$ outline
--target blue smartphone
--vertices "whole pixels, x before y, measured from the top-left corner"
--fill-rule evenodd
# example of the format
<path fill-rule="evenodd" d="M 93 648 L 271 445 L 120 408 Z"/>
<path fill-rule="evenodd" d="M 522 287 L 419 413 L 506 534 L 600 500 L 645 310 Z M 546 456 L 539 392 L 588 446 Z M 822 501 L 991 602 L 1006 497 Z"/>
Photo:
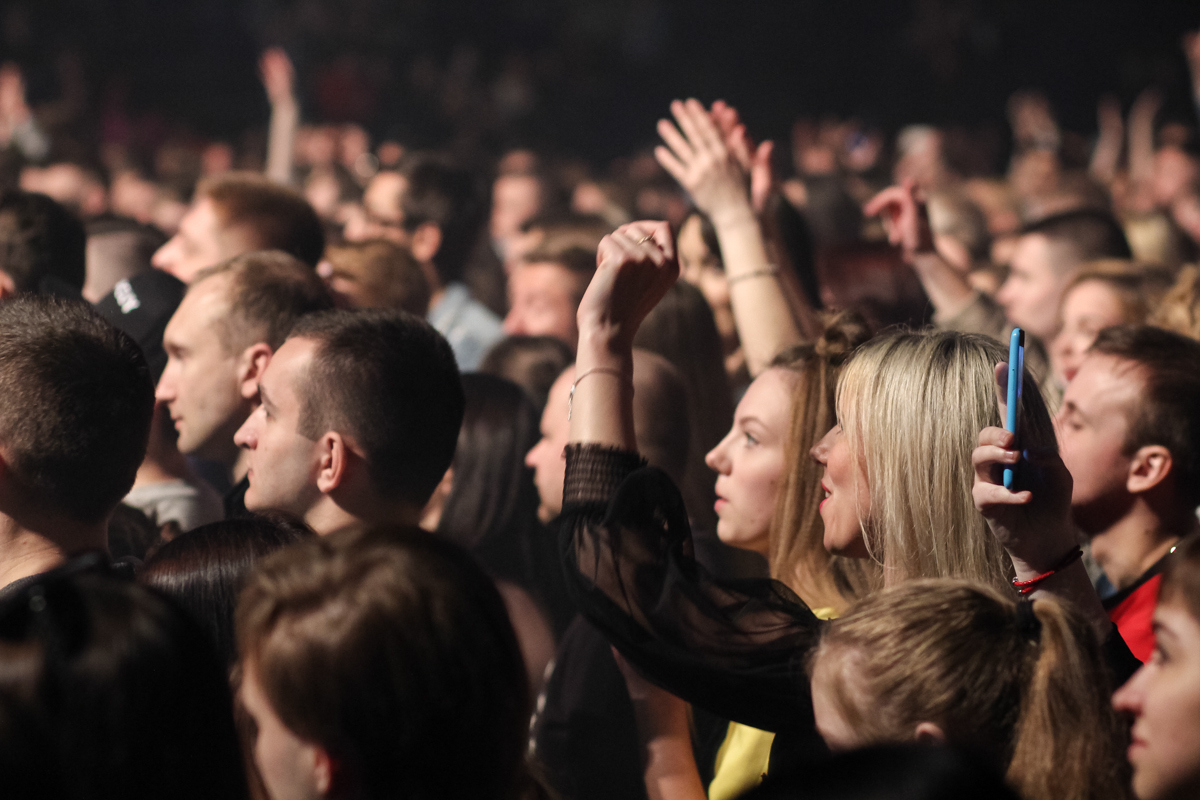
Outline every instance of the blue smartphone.
<path fill-rule="evenodd" d="M 1018 432 L 1020 402 L 1023 386 L 1025 347 L 1025 332 L 1020 328 L 1014 328 L 1011 335 L 1008 362 L 1007 405 L 1006 429 L 1014 434 L 1014 443 Z M 1006 489 L 1012 489 L 1015 473 L 1015 465 L 1004 469 L 1003 484 Z"/>

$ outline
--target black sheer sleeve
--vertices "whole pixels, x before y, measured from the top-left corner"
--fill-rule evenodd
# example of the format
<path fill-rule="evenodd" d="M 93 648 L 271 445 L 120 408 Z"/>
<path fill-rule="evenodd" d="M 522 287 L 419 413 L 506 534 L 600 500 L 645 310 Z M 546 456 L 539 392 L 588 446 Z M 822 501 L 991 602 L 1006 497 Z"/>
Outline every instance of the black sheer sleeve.
<path fill-rule="evenodd" d="M 646 677 L 685 700 L 727 718 L 769 731 L 807 734 L 813 731 L 811 703 L 804 666 L 821 624 L 797 596 L 781 583 L 765 579 L 717 581 L 695 562 L 686 511 L 679 491 L 662 471 L 646 467 L 636 453 L 593 445 L 568 446 L 560 545 L 568 584 L 580 609 Z"/>

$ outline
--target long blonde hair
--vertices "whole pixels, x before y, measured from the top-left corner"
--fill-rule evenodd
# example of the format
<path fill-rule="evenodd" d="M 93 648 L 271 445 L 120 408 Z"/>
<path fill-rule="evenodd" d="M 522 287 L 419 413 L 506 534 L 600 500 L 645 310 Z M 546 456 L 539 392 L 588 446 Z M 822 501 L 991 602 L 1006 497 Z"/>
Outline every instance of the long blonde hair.
<path fill-rule="evenodd" d="M 857 347 L 869 340 L 871 330 L 860 316 L 847 311 L 830 318 L 821 337 L 815 343 L 798 346 L 776 358 L 775 365 L 796 374 L 792 396 L 792 413 L 784 460 L 788 467 L 778 495 L 769 534 L 769 558 L 772 576 L 796 592 L 812 608 L 833 607 L 838 613 L 879 585 L 879 572 L 873 563 L 831 554 L 824 548 L 824 525 L 818 509 L 823 494 L 820 487 L 821 467 L 810 457 L 810 450 L 834 424 L 836 386 L 841 369 Z"/>
<path fill-rule="evenodd" d="M 1118 800 L 1129 796 L 1127 769 L 1122 754 L 1124 733 L 1111 706 L 1109 681 L 1093 630 L 1075 611 L 1052 600 L 1037 600 L 1022 610 L 1014 600 L 986 587 L 959 581 L 922 579 L 872 595 L 827 628 L 809 666 L 827 657 L 837 658 L 840 669 L 832 670 L 831 700 L 862 745 L 911 740 L 920 722 L 937 724 L 951 744 L 973 747 L 994 757 L 1012 785 L 1028 800 Z"/>
<path fill-rule="evenodd" d="M 860 349 L 842 372 L 837 393 L 838 417 L 849 446 L 856 476 L 865 473 L 870 500 L 869 513 L 859 513 L 868 554 L 883 567 L 885 586 L 916 578 L 967 578 L 1011 593 L 1012 564 L 972 502 L 973 469 L 972 455 L 983 427 L 1003 425 L 997 405 L 994 372 L 996 362 L 1007 360 L 1005 348 L 989 337 L 948 331 L 899 332 L 872 341 Z M 1020 412 L 1021 448 L 1056 449 L 1055 436 L 1047 407 L 1036 382 L 1026 370 Z"/>

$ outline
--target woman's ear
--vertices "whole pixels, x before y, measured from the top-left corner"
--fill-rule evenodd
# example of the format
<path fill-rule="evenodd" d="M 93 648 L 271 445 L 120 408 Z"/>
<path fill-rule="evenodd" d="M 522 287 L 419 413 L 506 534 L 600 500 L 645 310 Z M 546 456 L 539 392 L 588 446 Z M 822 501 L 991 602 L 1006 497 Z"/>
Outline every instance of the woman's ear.
<path fill-rule="evenodd" d="M 914 733 L 914 739 L 917 743 L 924 744 L 943 744 L 947 741 L 945 734 L 941 727 L 936 723 L 925 721 L 917 724 Z"/>

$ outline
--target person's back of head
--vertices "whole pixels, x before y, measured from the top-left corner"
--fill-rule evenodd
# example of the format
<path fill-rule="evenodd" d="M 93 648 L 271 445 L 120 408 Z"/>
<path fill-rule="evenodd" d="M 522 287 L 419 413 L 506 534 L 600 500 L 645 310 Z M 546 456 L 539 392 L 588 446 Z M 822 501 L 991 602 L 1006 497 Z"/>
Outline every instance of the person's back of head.
<path fill-rule="evenodd" d="M 304 410 L 299 433 L 313 440 L 326 431 L 335 430 L 351 435 L 365 453 L 371 485 L 379 497 L 423 507 L 452 461 L 463 416 L 464 394 L 453 354 L 446 340 L 423 320 L 403 312 L 383 310 L 325 312 L 304 317 L 294 327 L 289 338 L 311 340 L 317 344 L 309 370 L 297 390 Z"/>
<path fill-rule="evenodd" d="M 8 294 L 30 292 L 77 297 L 85 283 L 85 255 L 86 239 L 83 224 L 64 207 L 45 195 L 17 190 L 10 190 L 0 195 L 0 299 Z"/>
<path fill-rule="evenodd" d="M 1142 381 L 1140 397 L 1130 416 L 1124 450 L 1132 453 L 1147 445 L 1160 445 L 1170 452 L 1173 495 L 1182 508 L 1195 509 L 1200 503 L 1200 343 L 1183 335 L 1147 325 L 1121 325 L 1102 329 L 1088 352 L 1111 356 L 1133 364 Z"/>
<path fill-rule="evenodd" d="M 87 224 L 86 259 L 86 280 L 82 292 L 84 298 L 93 303 L 98 303 L 113 290 L 117 283 L 152 270 L 151 259 L 154 253 L 165 241 L 165 237 L 155 228 L 121 217 L 107 217 L 91 221 Z"/>
<path fill-rule="evenodd" d="M 299 740 L 302 753 L 272 771 L 259 760 L 268 792 L 278 797 L 281 766 L 291 787 L 302 786 L 317 795 L 351 798 L 436 797 L 508 800 L 526 786 L 525 753 L 530 702 L 522 657 L 502 599 L 491 580 L 464 550 L 416 529 L 384 529 L 365 533 L 341 533 L 295 545 L 264 560 L 242 594 L 237 617 L 239 652 L 243 669 L 242 701 L 259 726 L 259 753 L 268 750 L 279 739 Z"/>
<path fill-rule="evenodd" d="M 440 242 L 432 258 L 440 282 L 444 285 L 461 280 L 465 264 L 482 231 L 485 218 L 485 204 L 475 178 L 469 172 L 433 157 L 426 157 L 417 160 L 406 172 L 407 183 L 401 199 L 404 225 L 410 234 L 425 224 L 435 225 L 440 233 Z"/>
<path fill-rule="evenodd" d="M 246 240 L 248 250 L 282 250 L 315 269 L 324 251 L 325 243 L 324 229 L 318 215 L 300 193 L 273 183 L 258 175 L 243 173 L 230 173 L 202 183 L 196 190 L 196 198 L 207 198 L 213 205 L 219 222 L 224 228 L 238 231 Z"/>
<path fill-rule="evenodd" d="M 236 659 L 234 616 L 238 597 L 257 562 L 279 549 L 314 535 L 312 531 L 299 522 L 283 515 L 267 513 L 245 518 L 235 518 L 200 526 L 162 545 L 146 562 L 138 574 L 138 580 L 170 597 L 191 614 L 209 636 L 222 663 L 231 667 Z"/>
<path fill-rule="evenodd" d="M 1069 272 L 1083 262 L 1104 259 L 1132 259 L 1132 253 L 1122 228 L 1115 218 L 1109 213 L 1090 209 L 1079 209 L 1052 215 L 1026 225 L 1020 231 L 1022 236 L 1039 235 L 1048 240 L 1055 248 L 1057 256 L 1052 265 L 1060 272 Z"/>
<path fill-rule="evenodd" d="M 305 315 L 333 308 L 333 301 L 326 287 L 314 271 L 296 257 L 279 250 L 264 250 L 242 254 L 198 273 L 189 290 L 193 289 L 208 279 L 222 276 L 227 282 L 228 313 L 218 324 L 217 331 L 229 353 L 238 353 L 250 345 L 261 342 L 275 350 L 281 345 L 296 322 Z"/>
<path fill-rule="evenodd" d="M 517 385 L 501 378 L 481 373 L 469 373 L 462 376 L 465 400 L 465 410 L 453 462 L 453 482 L 436 531 L 470 550 L 487 549 L 487 556 L 480 555 L 482 562 L 499 574 L 512 573 L 511 569 L 499 570 L 491 563 L 497 559 L 512 560 L 521 544 L 520 537 L 536 519 L 538 500 L 531 473 L 524 463 L 525 455 L 538 439 L 538 412 L 529 396 Z"/>
<path fill-rule="evenodd" d="M 651 352 L 635 349 L 633 353 L 633 409 L 635 433 L 639 451 L 651 464 L 664 470 L 677 484 L 682 482 L 687 467 L 690 433 L 690 414 L 686 382 L 679 370 L 663 357 Z"/>
<path fill-rule="evenodd" d="M 1007 773 L 1010 784 L 1031 800 L 1128 796 L 1126 770 L 1121 751 L 1123 734 L 1111 704 L 1108 676 L 1093 629 L 1074 609 L 1051 599 L 1019 601 L 975 583 L 944 581 L 912 581 L 866 598 L 826 630 L 809 666 L 818 727 L 834 750 L 894 742 L 937 740 L 979 751 Z"/>
<path fill-rule="evenodd" d="M 528 336 L 518 335 L 506 337 L 494 345 L 480 364 L 478 372 L 494 375 L 509 380 L 523 388 L 534 401 L 539 412 L 544 409 L 550 389 L 558 377 L 574 361 L 574 354 L 566 343 L 553 336 Z"/>
<path fill-rule="evenodd" d="M 0 777 L 6 796 L 64 800 L 156 800 L 160 798 L 246 798 L 248 794 L 227 680 L 204 633 L 182 610 L 147 588 L 101 576 L 49 577 L 25 587 L 4 603 L 0 614 Z"/>
<path fill-rule="evenodd" d="M 328 280 L 331 290 L 342 296 L 348 305 L 355 308 L 395 308 L 420 316 L 427 315 L 430 298 L 430 286 L 418 263 L 409 251 L 384 238 L 359 242 L 350 242 L 328 248 L 326 259 L 332 268 Z"/>
<path fill-rule="evenodd" d="M 57 518 L 88 525 L 104 522 L 131 487 L 147 446 L 155 393 L 146 362 L 136 343 L 81 302 L 24 294 L 0 305 L 0 436 L 6 464 L 3 479 L 19 489 L 19 507 L 4 509 L 10 515 Z"/>

